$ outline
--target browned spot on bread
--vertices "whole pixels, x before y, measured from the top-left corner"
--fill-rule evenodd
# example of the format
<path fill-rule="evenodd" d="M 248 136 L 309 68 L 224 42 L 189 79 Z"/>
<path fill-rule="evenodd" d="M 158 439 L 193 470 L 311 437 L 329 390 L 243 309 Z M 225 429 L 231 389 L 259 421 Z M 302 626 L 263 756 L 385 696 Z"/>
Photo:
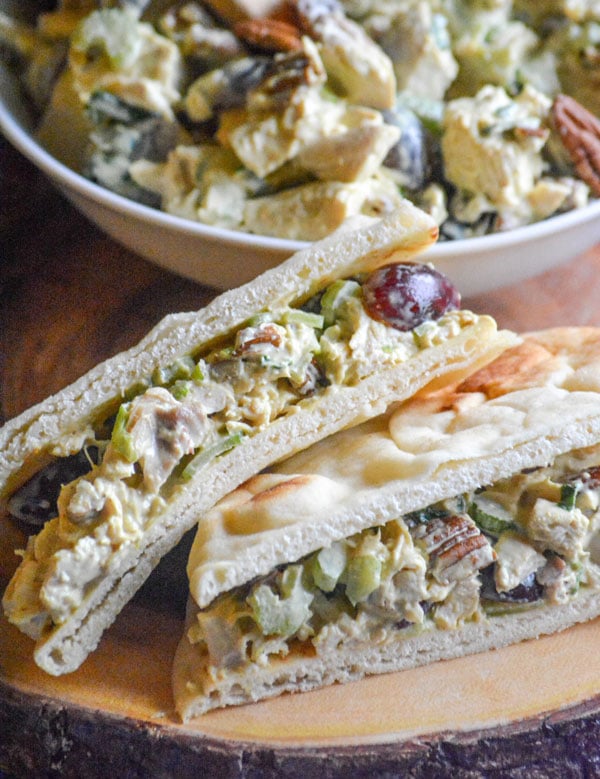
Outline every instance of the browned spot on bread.
<path fill-rule="evenodd" d="M 308 484 L 312 480 L 310 475 L 299 475 L 285 480 L 268 487 L 253 495 L 251 501 L 255 504 L 265 501 L 281 498 L 286 494 L 296 492 L 298 488 Z"/>
<path fill-rule="evenodd" d="M 456 389 L 456 393 L 480 392 L 485 394 L 489 399 L 501 396 L 513 391 L 543 384 L 544 375 L 549 375 L 556 366 L 555 357 L 541 344 L 529 340 L 507 350 L 492 362 L 476 372 L 459 384 Z"/>

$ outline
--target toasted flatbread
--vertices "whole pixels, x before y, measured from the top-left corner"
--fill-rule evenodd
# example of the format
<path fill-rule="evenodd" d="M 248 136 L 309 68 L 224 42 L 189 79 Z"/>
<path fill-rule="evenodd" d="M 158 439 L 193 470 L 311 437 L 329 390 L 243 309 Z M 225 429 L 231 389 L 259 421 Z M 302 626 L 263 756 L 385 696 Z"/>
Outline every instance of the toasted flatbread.
<path fill-rule="evenodd" d="M 238 704 L 486 650 L 557 631 L 600 613 L 600 328 L 562 328 L 532 334 L 466 379 L 395 405 L 383 415 L 324 440 L 244 484 L 212 509 L 199 525 L 188 563 L 190 591 L 186 629 L 174 661 L 173 688 L 177 708 L 184 721 L 219 706 Z"/>
<path fill-rule="evenodd" d="M 493 319 L 458 310 L 446 312 L 425 333 L 401 332 L 371 318 L 354 302 L 359 331 L 368 330 L 373 354 L 362 345 L 353 350 L 342 337 L 329 344 L 330 352 L 343 343 L 342 356 L 332 356 L 332 376 L 324 377 L 315 366 L 315 356 L 323 349 L 324 317 L 305 306 L 319 306 L 320 294 L 337 279 L 362 279 L 379 266 L 410 259 L 436 239 L 436 227 L 426 215 L 408 204 L 392 217 L 329 238 L 302 251 L 243 287 L 220 295 L 202 311 L 168 316 L 132 349 L 105 362 L 56 395 L 7 423 L 0 433 L 0 494 L 11 510 L 26 520 L 42 506 L 55 515 L 31 541 L 2 601 L 9 620 L 36 640 L 34 656 L 39 666 L 55 675 L 76 669 L 161 558 L 213 503 L 263 468 L 339 430 L 382 412 L 391 401 L 409 396 L 431 381 L 449 379 L 491 359 L 515 336 L 498 333 Z M 73 455 L 84 461 L 84 475 L 61 479 L 61 469 Z M 60 484 L 56 507 L 44 492 L 51 472 Z M 84 454 L 98 462 L 86 464 Z"/>

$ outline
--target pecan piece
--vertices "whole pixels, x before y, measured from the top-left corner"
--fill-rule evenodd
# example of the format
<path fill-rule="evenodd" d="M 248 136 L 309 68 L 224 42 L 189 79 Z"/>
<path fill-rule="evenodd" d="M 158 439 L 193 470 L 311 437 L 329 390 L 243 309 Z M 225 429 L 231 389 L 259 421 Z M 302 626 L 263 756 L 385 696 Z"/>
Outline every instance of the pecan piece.
<path fill-rule="evenodd" d="M 326 74 L 315 45 L 310 39 L 304 38 L 299 49 L 275 54 L 270 63 L 269 69 L 260 83 L 249 95 L 248 107 L 252 109 L 272 110 L 289 104 L 295 91 L 306 86 L 312 86 L 325 83 Z"/>
<path fill-rule="evenodd" d="M 589 468 L 571 476 L 567 480 L 568 484 L 580 483 L 585 489 L 594 490 L 600 488 L 600 466 L 597 466 Z"/>
<path fill-rule="evenodd" d="M 238 333 L 236 348 L 234 354 L 237 356 L 252 356 L 255 352 L 260 351 L 260 347 L 265 344 L 277 348 L 281 346 L 282 340 L 281 334 L 275 324 L 267 323 L 256 327 L 250 327 L 243 330 Z"/>
<path fill-rule="evenodd" d="M 430 572 L 439 583 L 446 584 L 469 577 L 476 572 L 494 562 L 496 555 L 488 540 L 480 531 L 470 517 L 463 515 L 456 515 L 445 517 L 437 517 L 423 525 L 419 525 L 412 530 L 413 536 L 418 545 L 422 546 L 428 555 Z"/>
<path fill-rule="evenodd" d="M 600 120 L 574 99 L 561 93 L 555 98 L 552 108 L 552 117 L 562 142 L 570 157 L 578 175 L 590 188 L 595 195 L 600 197 Z"/>
<path fill-rule="evenodd" d="M 242 20 L 234 25 L 234 34 L 250 46 L 266 52 L 284 52 L 295 51 L 301 48 L 301 34 L 297 27 L 286 22 L 268 18 Z"/>

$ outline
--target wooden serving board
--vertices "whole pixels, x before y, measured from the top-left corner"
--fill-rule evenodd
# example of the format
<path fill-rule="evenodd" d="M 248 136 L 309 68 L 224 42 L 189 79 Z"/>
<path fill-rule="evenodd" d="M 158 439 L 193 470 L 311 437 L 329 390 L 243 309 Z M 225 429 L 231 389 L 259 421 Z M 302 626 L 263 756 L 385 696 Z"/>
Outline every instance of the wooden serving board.
<path fill-rule="evenodd" d="M 183 726 L 174 713 L 170 685 L 171 660 L 183 628 L 183 605 L 185 601 L 184 547 L 171 555 L 104 636 L 99 647 L 76 673 L 57 678 L 46 675 L 31 661 L 32 642 L 3 620 L 0 624 L 0 655 L 2 659 L 0 732 L 8 742 L 0 752 L 0 764 L 22 776 L 52 775 L 49 769 L 58 770 L 61 777 L 108 777 L 107 762 L 122 776 L 211 776 L 246 776 L 256 769 L 260 776 L 299 775 L 314 771 L 319 775 L 364 775 L 365 770 L 401 772 L 418 767 L 418 776 L 453 775 L 464 764 L 481 771 L 548 771 L 570 764 L 591 768 L 600 755 L 597 740 L 600 723 L 600 619 L 561 633 L 497 651 L 303 694 L 287 695 L 267 702 L 215 711 Z M 2 569 L 3 577 L 15 566 L 5 552 L 18 538 L 9 538 L 4 524 Z"/>
<path fill-rule="evenodd" d="M 0 617 L 0 769 L 15 777 L 110 777 L 265 776 L 576 777 L 600 775 L 600 621 L 584 624 L 560 634 L 489 653 L 258 704 L 213 712 L 184 727 L 174 715 L 170 686 L 171 661 L 182 630 L 186 591 L 184 572 L 186 553 L 184 544 L 164 562 L 104 636 L 99 647 L 76 673 L 56 679 L 41 672 L 31 660 L 32 642 Z M 216 292 L 180 279 L 136 258 L 98 232 L 47 185 L 23 159 L 0 140 L 0 185 L 11 196 L 0 199 L 0 411 L 7 419 L 71 381 L 98 361 L 134 343 L 165 313 L 203 306 Z M 523 330 L 563 324 L 600 324 L 595 280 L 600 277 L 600 246 L 570 265 L 523 285 L 465 302 L 468 307 L 493 314 L 501 325 Z M 7 517 L 0 517 L 0 592 L 18 561 L 12 551 L 24 544 L 24 535 Z"/>

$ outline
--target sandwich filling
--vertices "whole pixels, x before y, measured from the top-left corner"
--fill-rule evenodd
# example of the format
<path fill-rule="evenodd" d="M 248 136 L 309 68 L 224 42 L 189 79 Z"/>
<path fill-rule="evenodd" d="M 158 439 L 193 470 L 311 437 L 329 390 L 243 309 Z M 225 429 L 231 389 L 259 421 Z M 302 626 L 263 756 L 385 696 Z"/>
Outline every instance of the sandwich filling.
<path fill-rule="evenodd" d="M 208 696 L 227 675 L 242 673 L 249 664 L 265 665 L 272 659 L 294 653 L 326 655 L 337 649 L 383 644 L 427 630 L 453 630 L 468 622 L 489 619 L 546 605 L 560 606 L 576 596 L 580 589 L 600 585 L 600 446 L 559 456 L 551 466 L 530 469 L 473 492 L 454 497 L 355 534 L 222 595 L 206 608 L 197 611 L 186 635 L 199 652 L 203 671 L 197 692 Z"/>
<path fill-rule="evenodd" d="M 67 620 L 82 603 L 95 582 L 117 567 L 123 549 L 140 543 L 145 532 L 195 475 L 248 437 L 255 435 L 274 421 L 342 387 L 350 387 L 379 370 L 405 362 L 426 348 L 443 344 L 477 321 L 477 315 L 459 309 L 459 296 L 446 279 L 431 268 L 412 264 L 385 267 L 367 276 L 337 281 L 301 307 L 261 312 L 222 342 L 202 353 L 183 356 L 170 365 L 156 370 L 144 386 L 137 388 L 108 418 L 79 436 L 76 475 L 66 479 L 62 465 L 73 468 L 73 457 L 58 459 L 13 496 L 8 507 L 20 520 L 46 522 L 38 535 L 30 538 L 22 561 L 5 594 L 3 602 L 9 619 L 34 639 Z"/>

